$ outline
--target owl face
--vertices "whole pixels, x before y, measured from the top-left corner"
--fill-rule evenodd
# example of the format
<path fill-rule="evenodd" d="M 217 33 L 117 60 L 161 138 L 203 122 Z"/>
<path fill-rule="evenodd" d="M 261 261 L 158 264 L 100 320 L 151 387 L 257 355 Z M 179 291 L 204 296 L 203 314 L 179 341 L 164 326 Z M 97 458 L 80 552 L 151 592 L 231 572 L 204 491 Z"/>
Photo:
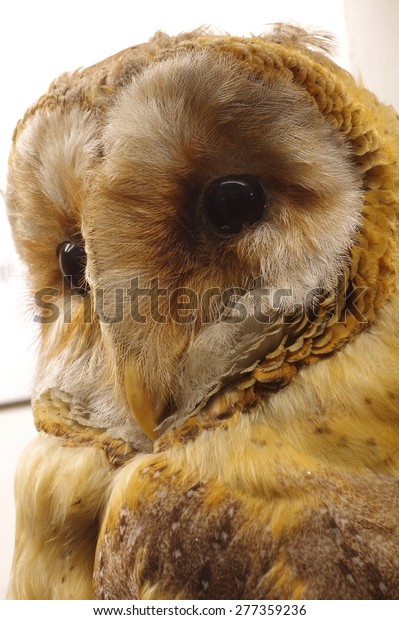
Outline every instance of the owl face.
<path fill-rule="evenodd" d="M 319 290 L 335 290 L 361 218 L 360 175 L 353 166 L 348 146 L 317 108 L 309 93 L 272 71 L 261 77 L 227 55 L 195 50 L 169 54 L 134 75 L 110 96 L 107 108 L 100 116 L 81 108 L 77 100 L 32 113 L 21 130 L 11 160 L 8 196 L 9 210 L 17 243 L 27 263 L 35 301 L 46 314 L 41 323 L 41 356 L 36 381 L 36 393 L 55 386 L 68 393 L 102 425 L 119 425 L 135 417 L 150 437 L 155 426 L 187 399 L 183 383 L 203 385 L 206 366 L 218 375 L 226 357 L 238 344 L 237 321 L 251 321 L 249 329 L 258 339 L 267 338 L 251 301 L 254 291 L 265 291 L 261 308 L 273 321 L 311 304 Z M 209 341 L 210 360 L 202 346 Z M 200 364 L 194 363 L 201 349 L 203 358 Z"/>

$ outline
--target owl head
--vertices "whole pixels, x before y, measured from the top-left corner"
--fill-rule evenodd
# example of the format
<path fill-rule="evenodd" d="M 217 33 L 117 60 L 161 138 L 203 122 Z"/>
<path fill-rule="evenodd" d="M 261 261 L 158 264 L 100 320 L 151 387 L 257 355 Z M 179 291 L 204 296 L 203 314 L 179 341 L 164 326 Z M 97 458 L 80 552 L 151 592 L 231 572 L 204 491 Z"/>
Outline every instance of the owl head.
<path fill-rule="evenodd" d="M 387 197 L 397 182 L 387 132 L 375 100 L 327 58 L 329 38 L 278 25 L 270 34 L 250 39 L 194 32 L 173 38 L 159 32 L 149 43 L 130 48 L 90 68 L 62 75 L 28 111 L 14 132 L 6 203 L 17 248 L 26 265 L 35 322 L 40 324 L 40 346 L 33 396 L 39 428 L 81 426 L 87 429 L 106 429 L 111 437 L 144 452 L 150 449 L 152 439 L 227 394 L 216 407 L 218 417 L 227 415 L 230 400 L 282 389 L 301 368 L 336 352 L 372 321 L 394 287 L 393 202 Z M 43 403 L 51 402 L 64 412 L 56 420 L 42 419 Z"/>

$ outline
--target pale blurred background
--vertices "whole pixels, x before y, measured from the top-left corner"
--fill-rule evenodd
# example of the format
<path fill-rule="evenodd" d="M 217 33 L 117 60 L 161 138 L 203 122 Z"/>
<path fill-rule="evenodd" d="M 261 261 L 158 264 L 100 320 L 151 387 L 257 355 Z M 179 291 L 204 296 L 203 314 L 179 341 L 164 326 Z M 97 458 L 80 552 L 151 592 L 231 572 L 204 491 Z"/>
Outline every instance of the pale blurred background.
<path fill-rule="evenodd" d="M 0 189 L 5 190 L 8 153 L 14 126 L 29 105 L 47 90 L 49 83 L 61 72 L 92 64 L 128 46 L 145 41 L 158 29 L 174 34 L 205 25 L 240 36 L 262 33 L 269 23 L 285 21 L 333 32 L 340 47 L 336 61 L 358 77 L 383 100 L 399 109 L 399 88 L 395 70 L 398 52 L 399 0 L 300 0 L 269 0 L 245 2 L 232 0 L 203 0 L 199 3 L 156 0 L 150 2 L 83 0 L 64 3 L 44 1 L 14 0 L 2 3 L 0 10 L 0 56 L 2 83 L 0 126 Z M 0 195 L 0 492 L 0 599 L 4 598 L 11 562 L 14 532 L 13 481 L 15 466 L 20 453 L 34 433 L 28 404 L 35 351 L 34 323 L 27 314 L 22 271 L 14 252 L 3 203 Z"/>

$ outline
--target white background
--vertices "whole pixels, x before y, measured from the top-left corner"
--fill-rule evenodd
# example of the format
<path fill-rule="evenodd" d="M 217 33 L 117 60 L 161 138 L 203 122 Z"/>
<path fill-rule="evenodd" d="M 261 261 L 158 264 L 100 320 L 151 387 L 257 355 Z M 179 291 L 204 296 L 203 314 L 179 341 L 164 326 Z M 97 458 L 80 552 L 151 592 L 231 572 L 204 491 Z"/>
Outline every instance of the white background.
<path fill-rule="evenodd" d="M 236 35 L 258 34 L 267 29 L 267 25 L 276 21 L 288 21 L 329 31 L 336 35 L 340 48 L 338 62 L 356 74 L 361 73 L 364 80 L 385 101 L 399 104 L 395 62 L 398 50 L 397 35 L 399 4 L 398 0 L 296 0 L 262 1 L 208 0 L 178 2 L 174 0 L 130 1 L 125 0 L 50 2 L 39 0 L 10 0 L 1 4 L 0 17 L 1 106 L 0 123 L 0 189 L 5 190 L 7 161 L 13 128 L 28 106 L 46 91 L 51 80 L 62 72 L 94 63 L 128 46 L 145 41 L 159 28 L 172 35 L 204 25 Z M 0 197 L 0 404 L 29 397 L 34 355 L 34 338 L 31 318 L 25 314 L 25 294 L 14 252 L 2 202 Z M 12 482 L 16 460 L 21 448 L 34 433 L 28 410 L 0 410 L 0 598 L 4 596 L 11 558 L 13 538 L 13 519 Z"/>

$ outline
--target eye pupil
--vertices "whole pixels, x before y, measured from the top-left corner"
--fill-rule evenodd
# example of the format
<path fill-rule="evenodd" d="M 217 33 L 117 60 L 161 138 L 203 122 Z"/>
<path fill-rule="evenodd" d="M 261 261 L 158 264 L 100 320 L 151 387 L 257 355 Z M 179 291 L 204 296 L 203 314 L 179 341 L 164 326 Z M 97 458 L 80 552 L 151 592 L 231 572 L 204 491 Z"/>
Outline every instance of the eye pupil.
<path fill-rule="evenodd" d="M 85 249 L 82 245 L 79 245 L 68 241 L 61 243 L 57 250 L 60 269 L 62 274 L 71 286 L 72 293 L 76 294 L 83 295 L 89 292 L 89 286 L 85 278 L 85 274 L 87 259 Z"/>
<path fill-rule="evenodd" d="M 267 202 L 266 193 L 260 181 L 254 177 L 244 175 L 240 176 L 224 177 L 213 181 L 205 193 L 203 202 L 206 220 L 217 233 L 222 236 L 230 236 L 240 233 L 246 227 L 254 224 L 263 218 Z"/>

